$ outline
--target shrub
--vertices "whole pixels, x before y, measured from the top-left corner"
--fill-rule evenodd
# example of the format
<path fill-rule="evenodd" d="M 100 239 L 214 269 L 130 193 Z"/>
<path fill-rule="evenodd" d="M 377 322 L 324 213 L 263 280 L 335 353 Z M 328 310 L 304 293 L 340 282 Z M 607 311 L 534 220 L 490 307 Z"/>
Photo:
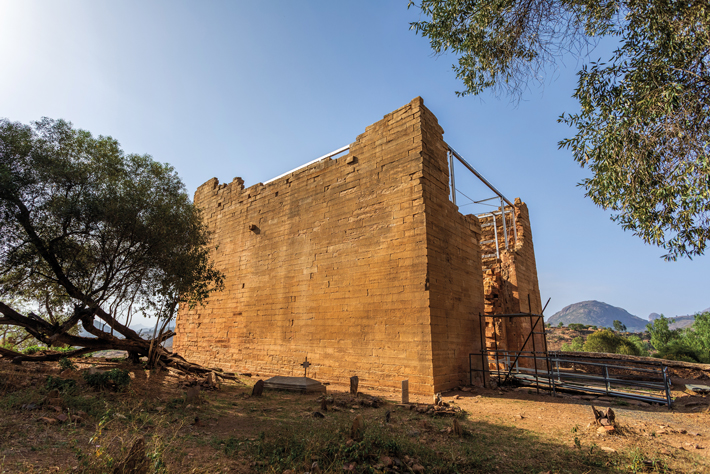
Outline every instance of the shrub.
<path fill-rule="evenodd" d="M 568 328 L 576 331 L 580 331 L 584 330 L 589 326 L 579 323 L 572 323 L 567 326 Z"/>
<path fill-rule="evenodd" d="M 653 356 L 655 357 L 672 360 L 696 363 L 702 362 L 702 355 L 698 351 L 694 349 L 685 341 L 676 339 L 665 345 L 663 349 Z"/>
<path fill-rule="evenodd" d="M 59 377 L 54 377 L 50 375 L 46 378 L 45 386 L 47 390 L 53 390 L 55 389 L 61 392 L 68 392 L 72 390 L 76 385 L 76 381 L 69 379 L 63 379 Z"/>
<path fill-rule="evenodd" d="M 76 366 L 70 359 L 65 357 L 59 360 L 59 365 L 62 370 L 76 370 Z"/>
<path fill-rule="evenodd" d="M 32 355 L 40 351 L 43 351 L 49 349 L 46 347 L 35 345 L 34 345 L 26 347 L 23 351 L 23 353 L 27 355 Z"/>
<path fill-rule="evenodd" d="M 128 387 L 130 383 L 130 378 L 129 371 L 123 369 L 115 368 L 108 371 L 92 373 L 84 372 L 83 377 L 87 384 L 93 388 L 97 389 L 110 388 L 121 391 Z"/>
<path fill-rule="evenodd" d="M 75 350 L 76 349 L 72 346 L 68 346 L 64 347 L 52 347 L 51 350 L 59 352 L 70 352 Z"/>
<path fill-rule="evenodd" d="M 627 339 L 636 346 L 639 352 L 639 355 L 644 356 L 649 356 L 649 352 L 651 348 L 650 343 L 644 341 L 637 335 L 630 335 Z"/>
<path fill-rule="evenodd" d="M 580 352 L 584 350 L 584 345 L 585 341 L 582 336 L 577 336 L 579 337 L 574 338 L 572 342 L 563 344 L 561 348 L 562 351 L 571 352 Z"/>
<path fill-rule="evenodd" d="M 694 322 L 691 328 L 671 330 L 668 324 L 674 322 L 662 316 L 647 327 L 651 336 L 651 343 L 658 352 L 655 357 L 691 362 L 710 363 L 710 313 L 696 314 Z"/>
<path fill-rule="evenodd" d="M 616 353 L 630 355 L 640 355 L 640 352 L 634 343 L 608 329 L 593 333 L 588 336 L 587 340 L 584 345 L 584 351 L 589 352 Z"/>

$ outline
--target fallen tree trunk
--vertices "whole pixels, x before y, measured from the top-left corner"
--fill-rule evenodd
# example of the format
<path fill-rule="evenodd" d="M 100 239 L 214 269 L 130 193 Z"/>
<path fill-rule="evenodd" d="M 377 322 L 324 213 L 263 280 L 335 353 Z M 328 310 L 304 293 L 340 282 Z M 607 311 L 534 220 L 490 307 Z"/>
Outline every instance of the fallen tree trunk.
<path fill-rule="evenodd" d="M 237 379 L 236 375 L 228 374 L 212 368 L 207 368 L 187 361 L 180 356 L 165 349 L 161 344 L 176 334 L 172 331 L 167 331 L 152 339 L 143 339 L 138 334 L 131 330 L 129 334 L 136 337 L 119 338 L 94 326 L 92 313 L 77 309 L 81 314 L 75 319 L 81 322 L 85 330 L 96 337 L 92 338 L 72 335 L 67 333 L 70 327 L 54 325 L 31 313 L 26 317 L 0 301 L 0 312 L 4 317 L 0 319 L 0 324 L 16 326 L 21 327 L 36 339 L 50 347 L 61 344 L 80 348 L 72 351 L 51 354 L 33 355 L 24 354 L 9 349 L 0 347 L 0 357 L 12 359 L 14 363 L 29 362 L 55 361 L 65 358 L 74 357 L 89 353 L 105 350 L 117 350 L 148 357 L 153 353 L 155 356 L 152 362 L 160 366 L 173 368 L 189 374 L 203 374 L 218 371 L 221 377 L 233 380 Z"/>

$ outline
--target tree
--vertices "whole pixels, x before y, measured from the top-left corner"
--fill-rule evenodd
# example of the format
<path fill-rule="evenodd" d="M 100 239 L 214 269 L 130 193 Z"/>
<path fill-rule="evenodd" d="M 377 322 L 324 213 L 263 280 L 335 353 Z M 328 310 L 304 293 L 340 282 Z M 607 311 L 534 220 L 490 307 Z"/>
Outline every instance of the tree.
<path fill-rule="evenodd" d="M 577 129 L 576 137 L 560 141 L 560 147 L 571 149 L 574 158 L 580 165 L 589 167 L 592 176 L 581 183 L 594 203 L 612 212 L 612 219 L 645 241 L 665 249 L 667 260 L 702 255 L 710 238 L 710 13 L 705 0 L 651 0 L 643 2 L 632 0 L 544 0 L 532 1 L 504 0 L 422 0 L 418 6 L 426 20 L 411 23 L 415 31 L 428 38 L 435 53 L 453 52 L 459 58 L 454 70 L 466 88 L 459 95 L 478 94 L 489 88 L 519 100 L 531 80 L 543 83 L 545 75 L 566 53 L 584 59 L 600 37 L 608 37 L 619 43 L 608 62 L 594 62 L 581 68 L 577 90 L 572 94 L 580 101 L 581 111 L 561 116 L 559 120 Z"/>
<path fill-rule="evenodd" d="M 664 315 L 660 315 L 660 317 L 650 323 L 646 326 L 651 338 L 651 344 L 658 352 L 663 352 L 671 341 L 678 338 L 680 334 L 680 330 L 671 330 L 669 325 L 675 321 L 667 319 Z"/>
<path fill-rule="evenodd" d="M 658 352 L 653 356 L 666 359 L 694 362 L 710 363 L 710 312 L 695 314 L 695 320 L 690 328 L 670 330 L 669 325 L 669 320 L 662 316 L 647 326 L 651 335 L 651 343 Z"/>
<path fill-rule="evenodd" d="M 710 312 L 696 314 L 692 326 L 684 331 L 683 337 L 689 347 L 695 352 L 697 360 L 704 363 L 710 363 Z"/>
<path fill-rule="evenodd" d="M 94 137 L 88 132 L 76 129 L 68 122 L 44 118 L 31 126 L 0 119 L 0 315 L 0 324 L 22 329 L 46 345 L 70 345 L 79 349 L 62 357 L 104 349 L 126 350 L 138 356 L 161 357 L 168 363 L 188 369 L 196 367 L 164 350 L 159 344 L 174 334 L 165 327 L 176 315 L 178 307 L 202 304 L 210 293 L 222 288 L 223 275 L 215 269 L 210 258 L 209 235 L 198 211 L 190 201 L 178 176 L 169 165 L 157 163 L 148 156 L 125 154 L 111 137 Z M 136 313 L 156 318 L 156 329 L 151 340 L 145 340 L 128 326 Z M 9 349 L 1 349 L 3 356 L 32 360 Z M 93 337 L 79 337 L 75 331 L 79 322 Z M 12 303 L 19 300 L 35 310 L 27 312 Z M 104 328 L 94 325 L 97 318 Z"/>
<path fill-rule="evenodd" d="M 618 332 L 624 332 L 628 329 L 627 328 L 622 322 L 618 320 L 614 320 L 613 323 L 613 329 Z"/>

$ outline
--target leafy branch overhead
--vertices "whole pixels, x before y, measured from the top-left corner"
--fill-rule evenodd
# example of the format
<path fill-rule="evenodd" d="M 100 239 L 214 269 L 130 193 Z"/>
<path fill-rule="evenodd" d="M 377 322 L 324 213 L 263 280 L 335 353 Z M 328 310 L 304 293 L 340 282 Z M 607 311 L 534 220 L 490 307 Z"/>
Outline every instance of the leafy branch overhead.
<path fill-rule="evenodd" d="M 20 328 L 47 345 L 72 345 L 83 351 L 111 348 L 127 350 L 139 355 L 160 354 L 159 343 L 172 335 L 164 328 L 175 316 L 179 306 L 190 307 L 204 302 L 209 293 L 222 287 L 223 275 L 214 268 L 210 258 L 209 235 L 198 211 L 188 199 L 182 182 L 170 166 L 153 161 L 150 156 L 126 155 L 111 137 L 94 137 L 88 132 L 72 128 L 70 123 L 45 119 L 31 126 L 0 120 L 0 314 L 0 325 Z M 151 345 L 128 327 L 136 314 L 157 318 L 161 331 Z M 76 327 L 79 322 L 94 338 L 77 336 Z M 24 310 L 20 303 L 38 313 Z"/>
<path fill-rule="evenodd" d="M 543 83 L 547 71 L 566 55 L 586 57 L 599 38 L 608 37 L 617 42 L 617 48 L 606 62 L 592 62 L 581 69 L 577 88 L 573 95 L 580 103 L 580 112 L 561 115 L 560 120 L 576 129 L 576 136 L 559 142 L 560 147 L 569 149 L 579 165 L 590 168 L 592 176 L 581 183 L 588 197 L 601 207 L 612 211 L 612 219 L 647 242 L 665 249 L 668 260 L 704 254 L 710 236 L 710 9 L 704 0 L 599 1 L 595 0 L 478 1 L 473 0 L 425 0 L 416 5 L 427 19 L 412 23 L 412 29 L 429 39 L 435 53 L 452 52 L 459 58 L 454 70 L 466 88 L 459 95 L 478 94 L 488 89 L 519 99 L 531 82 Z"/>

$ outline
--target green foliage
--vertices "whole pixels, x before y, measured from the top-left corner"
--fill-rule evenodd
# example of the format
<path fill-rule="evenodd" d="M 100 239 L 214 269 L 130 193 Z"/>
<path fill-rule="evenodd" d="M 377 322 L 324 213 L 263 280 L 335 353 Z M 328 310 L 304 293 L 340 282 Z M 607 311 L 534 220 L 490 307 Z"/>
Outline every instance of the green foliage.
<path fill-rule="evenodd" d="M 31 126 L 0 119 L 0 295 L 4 303 L 9 298 L 19 298 L 41 308 L 40 318 L 51 323 L 52 329 L 37 322 L 35 329 L 43 329 L 36 337 L 47 339 L 59 326 L 63 334 L 71 334 L 79 319 L 98 316 L 123 335 L 133 336 L 126 328 L 116 325 L 117 319 L 127 320 L 135 312 L 164 319 L 174 318 L 179 304 L 191 307 L 204 301 L 208 294 L 222 287 L 223 275 L 215 269 L 210 258 L 209 235 L 198 209 L 190 202 L 183 184 L 171 166 L 153 161 L 148 155 L 124 154 L 116 140 L 73 128 L 69 122 L 44 118 Z M 5 310 L 6 321 L 17 317 Z"/>
<path fill-rule="evenodd" d="M 683 335 L 688 347 L 693 350 L 697 357 L 699 362 L 706 363 L 710 363 L 710 312 L 701 313 L 696 315 L 693 325 L 684 331 Z"/>
<path fill-rule="evenodd" d="M 435 54 L 453 53 L 459 62 L 453 68 L 465 89 L 459 95 L 478 94 L 489 88 L 520 98 L 530 80 L 543 82 L 545 76 L 567 53 L 583 59 L 599 39 L 606 36 L 615 39 L 619 45 L 607 62 L 593 62 L 582 67 L 574 96 L 580 103 L 580 113 L 560 116 L 560 120 L 576 129 L 576 137 L 560 141 L 560 147 L 570 149 L 576 162 L 592 171 L 592 177 L 583 181 L 587 196 L 596 204 L 612 212 L 612 219 L 645 241 L 664 248 L 668 260 L 703 254 L 710 236 L 710 183 L 707 178 L 710 171 L 709 141 L 710 137 L 710 67 L 710 11 L 706 1 L 652 0 L 642 2 L 627 0 L 555 0 L 539 2 L 476 0 L 421 0 L 418 6 L 425 19 L 411 23 L 412 29 L 428 39 Z"/>
<path fill-rule="evenodd" d="M 589 352 L 612 353 L 631 355 L 640 355 L 640 352 L 636 345 L 628 339 L 621 336 L 608 329 L 594 332 L 594 333 L 588 336 L 584 346 L 584 351 Z"/>
<path fill-rule="evenodd" d="M 77 366 L 68 358 L 63 358 L 59 360 L 59 365 L 62 370 L 76 370 Z"/>
<path fill-rule="evenodd" d="M 32 355 L 40 351 L 44 351 L 49 349 L 48 348 L 43 346 L 35 345 L 34 345 L 26 347 L 23 351 L 23 353 L 27 355 Z"/>
<path fill-rule="evenodd" d="M 56 389 L 62 392 L 70 392 L 74 389 L 76 385 L 76 381 L 69 379 L 63 379 L 59 377 L 54 377 L 50 375 L 46 378 L 45 387 L 48 391 Z"/>
<path fill-rule="evenodd" d="M 627 328 L 622 322 L 618 320 L 614 320 L 612 324 L 614 330 L 618 332 L 626 332 Z"/>
<path fill-rule="evenodd" d="M 93 388 L 98 389 L 111 388 L 121 392 L 127 388 L 131 381 L 129 371 L 123 369 L 115 368 L 104 372 L 98 372 L 94 373 L 84 372 L 83 377 L 86 383 Z"/>
<path fill-rule="evenodd" d="M 651 343 L 657 351 L 656 357 L 672 360 L 700 363 L 710 363 L 710 313 L 696 314 L 693 325 L 689 328 L 669 330 L 669 320 L 662 316 L 647 326 L 651 336 Z"/>
<path fill-rule="evenodd" d="M 663 314 L 660 317 L 647 325 L 647 329 L 650 335 L 651 344 L 657 351 L 661 352 L 665 351 L 666 346 L 673 340 L 678 338 L 680 335 L 680 330 L 671 330 L 668 325 L 674 321 L 667 319 Z"/>
<path fill-rule="evenodd" d="M 572 323 L 567 326 L 570 329 L 577 331 L 581 331 L 587 329 L 588 326 L 580 323 Z"/>
<path fill-rule="evenodd" d="M 559 322 L 558 327 L 560 328 L 564 326 L 563 322 Z"/>
<path fill-rule="evenodd" d="M 647 342 L 643 341 L 638 335 L 631 335 L 627 337 L 630 342 L 634 344 L 638 350 L 640 356 L 649 356 L 650 354 L 651 345 Z"/>
<path fill-rule="evenodd" d="M 64 347 L 52 347 L 51 349 L 52 351 L 63 352 L 70 352 L 75 350 L 75 348 L 71 346 L 66 346 Z"/>
<path fill-rule="evenodd" d="M 702 362 L 701 355 L 692 348 L 687 341 L 682 338 L 672 340 L 662 348 L 655 356 L 663 359 L 697 363 Z"/>
<path fill-rule="evenodd" d="M 571 343 L 566 343 L 562 344 L 561 349 L 562 351 L 571 352 L 579 352 L 584 351 L 585 338 L 581 336 L 577 336 L 579 337 L 574 338 Z"/>
<path fill-rule="evenodd" d="M 621 43 L 608 63 L 593 63 L 579 72 L 579 85 L 574 95 L 581 103 L 581 112 L 560 119 L 578 129 L 577 137 L 560 142 L 560 146 L 571 150 L 576 161 L 592 170 L 592 177 L 584 180 L 585 193 L 598 205 L 613 212 L 613 220 L 645 241 L 668 250 L 665 259 L 674 260 L 680 257 L 702 255 L 710 238 L 710 183 L 707 178 L 710 171 L 710 91 L 707 86 L 710 76 L 707 63 L 710 58 L 710 12 L 706 2 L 654 0 L 646 2 L 623 2 L 625 9 L 624 20 L 614 30 Z"/>

